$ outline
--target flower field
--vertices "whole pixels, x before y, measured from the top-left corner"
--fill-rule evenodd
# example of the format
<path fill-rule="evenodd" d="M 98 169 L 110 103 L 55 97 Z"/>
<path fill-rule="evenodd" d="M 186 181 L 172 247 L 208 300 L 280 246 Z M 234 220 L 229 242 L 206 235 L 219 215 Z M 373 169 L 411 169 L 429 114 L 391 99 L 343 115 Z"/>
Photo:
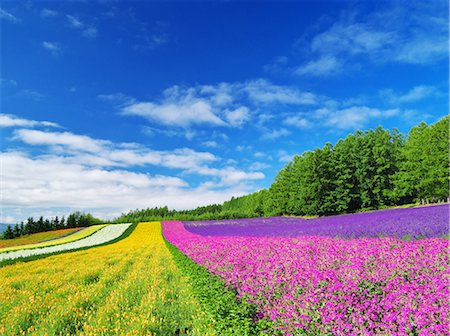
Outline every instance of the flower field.
<path fill-rule="evenodd" d="M 183 334 L 196 335 L 450 335 L 449 243 L 442 228 L 448 225 L 448 205 L 413 209 L 399 209 L 360 214 L 319 218 L 312 220 L 293 218 L 265 218 L 228 221 L 181 222 L 173 221 L 141 223 L 128 229 L 124 239 L 112 244 L 0 267 L 0 335 L 179 335 Z M 129 224 L 107 226 L 88 237 L 68 244 L 9 253 L 37 252 L 50 248 L 58 248 L 90 239 L 99 243 L 98 237 L 121 227 L 126 230 Z M 422 229 L 418 223 L 428 223 L 429 230 Z M 340 234 L 330 234 L 332 224 Z M 388 231 L 394 225 L 400 226 L 396 230 Z M 190 232 L 200 230 L 201 234 Z M 402 239 L 407 235 L 412 239 Z"/>
<path fill-rule="evenodd" d="M 345 239 L 330 237 L 322 233 L 328 232 L 319 226 L 318 233 L 311 228 L 308 235 L 298 229 L 296 237 L 292 230 L 287 235 L 272 217 L 266 225 L 282 230 L 264 237 L 268 229 L 257 230 L 259 219 L 228 222 L 224 228 L 218 220 L 210 225 L 204 222 L 196 226 L 176 221 L 163 221 L 163 233 L 166 239 L 195 261 L 226 280 L 227 284 L 237 289 L 238 296 L 247 298 L 258 306 L 259 318 L 268 318 L 272 323 L 273 333 L 281 335 L 316 335 L 320 334 L 355 335 L 448 335 L 450 319 L 448 256 L 449 241 L 443 238 L 433 237 L 410 241 L 392 237 Z M 417 234 L 414 218 L 426 224 L 426 218 L 413 214 L 410 222 L 396 219 L 401 227 L 398 236 Z M 433 223 L 434 217 L 430 217 L 431 226 L 448 226 L 448 214 L 439 216 L 440 210 L 448 211 L 448 206 L 421 208 L 431 211 L 439 210 L 436 216 L 445 222 Z M 349 215 L 344 218 L 359 217 L 382 218 L 389 210 L 365 214 Z M 359 228 L 351 234 L 342 236 L 365 236 L 364 232 Z M 373 226 L 367 226 L 368 237 L 374 232 Z M 322 218 L 323 222 L 337 222 L 332 218 Z M 277 232 L 292 237 L 274 237 Z M 376 231 L 378 236 L 383 236 L 380 229 L 382 222 Z M 202 235 L 189 232 L 201 229 Z M 340 225 L 347 226 L 343 220 Z"/>
<path fill-rule="evenodd" d="M 173 335 L 191 333 L 199 335 L 211 334 L 197 303 L 192 295 L 190 286 L 173 261 L 162 237 L 160 223 L 140 223 L 130 236 L 114 244 L 66 254 L 57 255 L 27 263 L 20 263 L 0 268 L 0 335 L 28 334 L 33 335 L 66 335 L 70 334 L 91 335 Z"/>
<path fill-rule="evenodd" d="M 448 204 L 412 208 L 392 209 L 369 212 L 331 216 L 308 219 L 288 217 L 253 218 L 249 219 L 206 221 L 185 222 L 186 229 L 193 233 L 206 236 L 210 235 L 225 236 L 298 236 L 305 235 L 338 237 L 345 238 L 378 237 L 388 236 L 400 238 L 414 239 L 428 237 L 441 237 L 448 233 L 449 217 L 450 208 Z"/>
<path fill-rule="evenodd" d="M 80 230 L 82 228 L 68 228 L 64 229 L 49 231 L 36 233 L 12 239 L 0 239 L 0 252 L 5 248 L 19 246 L 23 246 L 25 245 L 38 243 L 51 240 L 60 238 L 74 233 Z"/>
<path fill-rule="evenodd" d="M 80 228 L 72 229 L 65 229 L 61 230 L 38 233 L 26 237 L 22 237 L 15 239 L 11 239 L 11 241 L 19 241 L 24 243 L 22 244 L 17 243 L 13 246 L 11 246 L 0 248 L 0 253 L 19 250 L 40 248 L 45 247 L 63 244 L 73 242 L 85 238 L 93 234 L 107 225 L 105 223 L 100 225 L 94 225 L 80 230 Z M 38 240 L 38 239 L 46 237 L 51 237 L 54 236 L 53 238 L 44 239 Z M 59 236 L 56 235 L 63 235 L 63 237 Z M 32 241 L 28 242 L 28 239 Z"/>
<path fill-rule="evenodd" d="M 88 232 L 91 233 L 84 238 L 73 241 L 67 243 L 55 244 L 55 241 L 49 242 L 51 246 L 43 247 L 36 246 L 36 248 L 19 250 L 0 253 L 0 261 L 10 259 L 20 258 L 38 255 L 72 250 L 80 248 L 89 247 L 102 244 L 120 237 L 131 224 L 127 224 L 103 225 L 99 228 L 92 227 L 92 229 Z M 70 240 L 74 237 L 66 237 L 60 240 Z M 46 243 L 42 243 L 44 246 Z M 41 245 L 40 243 L 35 245 Z M 91 229 L 89 228 L 85 230 Z"/>

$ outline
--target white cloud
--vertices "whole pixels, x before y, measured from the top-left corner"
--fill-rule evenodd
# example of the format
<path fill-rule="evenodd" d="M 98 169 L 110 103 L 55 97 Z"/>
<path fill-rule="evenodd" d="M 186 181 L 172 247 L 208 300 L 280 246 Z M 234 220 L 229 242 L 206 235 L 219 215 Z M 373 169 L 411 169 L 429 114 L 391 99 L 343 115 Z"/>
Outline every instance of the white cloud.
<path fill-rule="evenodd" d="M 69 132 L 47 132 L 36 130 L 22 129 L 15 132 L 15 139 L 23 142 L 29 145 L 40 146 L 49 146 L 52 153 L 56 153 L 66 155 L 69 160 L 75 162 L 81 161 L 93 166 L 112 167 L 118 167 L 150 165 L 178 169 L 193 169 L 206 163 L 218 160 L 213 154 L 206 152 L 197 152 L 191 149 L 185 148 L 181 148 L 170 151 L 160 151 L 152 150 L 137 144 L 115 144 L 109 141 L 94 139 L 87 136 L 74 134 Z"/>
<path fill-rule="evenodd" d="M 56 42 L 43 41 L 41 45 L 44 48 L 48 50 L 53 54 L 55 55 L 59 54 L 62 50 L 60 44 Z"/>
<path fill-rule="evenodd" d="M 388 2 L 378 10 L 362 13 L 352 10 L 342 12 L 341 17 L 330 26 L 310 38 L 308 44 L 302 48 L 308 48 L 310 52 L 310 58 L 293 70 L 294 74 L 323 77 L 337 74 L 349 70 L 362 61 L 368 61 L 374 64 L 397 63 L 422 64 L 426 65 L 448 58 L 448 5 L 443 1 L 436 1 L 432 2 L 404 2 L 400 3 Z"/>
<path fill-rule="evenodd" d="M 412 88 L 407 92 L 402 94 L 394 91 L 390 89 L 384 90 L 380 92 L 381 97 L 387 101 L 392 104 L 399 104 L 416 102 L 437 94 L 437 89 L 432 86 L 419 85 Z"/>
<path fill-rule="evenodd" d="M 209 141 L 205 141 L 201 144 L 204 146 L 210 148 L 218 148 L 219 146 L 219 144 L 215 141 L 211 140 L 207 140 Z"/>
<path fill-rule="evenodd" d="M 375 52 L 384 47 L 392 43 L 394 38 L 393 33 L 379 30 L 380 27 L 371 27 L 370 24 L 362 23 L 350 23 L 341 21 L 336 23 L 328 30 L 314 37 L 311 43 L 311 47 L 312 51 L 322 54 L 331 55 L 335 54 L 346 53 L 354 55 Z"/>
<path fill-rule="evenodd" d="M 74 16 L 70 15 L 66 15 L 66 18 L 70 26 L 74 29 L 80 30 L 83 36 L 89 38 L 96 38 L 98 34 L 98 31 L 96 27 L 92 25 L 87 24 L 83 22 L 78 18 Z"/>
<path fill-rule="evenodd" d="M 424 34 L 423 38 L 410 41 L 405 41 L 405 44 L 400 47 L 395 56 L 395 61 L 414 64 L 422 64 L 431 63 L 437 60 L 443 59 L 448 56 L 448 38 L 446 35 L 436 36 L 429 34 Z"/>
<path fill-rule="evenodd" d="M 110 142 L 99 140 L 94 140 L 88 136 L 76 135 L 69 132 L 46 132 L 37 130 L 21 129 L 15 132 L 15 134 L 18 139 L 30 145 L 38 145 L 63 146 L 75 150 L 86 152 L 91 152 L 95 153 L 101 151 Z"/>
<path fill-rule="evenodd" d="M 106 140 L 93 139 L 87 136 L 74 134 L 69 132 L 46 132 L 37 130 L 22 129 L 15 131 L 15 140 L 19 140 L 28 145 L 48 147 L 52 156 L 63 159 L 65 163 L 73 165 L 82 162 L 84 166 L 94 169 L 114 168 L 118 167 L 123 168 L 137 166 L 148 166 L 148 165 L 181 170 L 189 174 L 194 174 L 202 176 L 210 176 L 220 180 L 222 187 L 264 178 L 263 174 L 259 172 L 246 172 L 230 166 L 219 168 L 210 167 L 209 164 L 220 160 L 216 156 L 208 152 L 200 152 L 187 148 L 180 148 L 169 151 L 158 151 L 149 149 L 141 145 L 132 143 L 116 144 Z"/>
<path fill-rule="evenodd" d="M 196 168 L 195 173 L 202 175 L 218 177 L 221 179 L 221 185 L 234 185 L 243 182 L 251 180 L 259 180 L 265 178 L 264 174 L 260 172 L 247 172 L 237 169 L 233 167 L 227 167 L 219 169 L 217 168 L 212 168 L 203 166 Z"/>
<path fill-rule="evenodd" d="M 309 120 L 304 117 L 297 115 L 292 115 L 294 116 L 290 116 L 285 119 L 284 122 L 287 125 L 294 126 L 300 128 L 307 128 L 311 126 L 311 124 Z"/>
<path fill-rule="evenodd" d="M 21 21 L 17 18 L 17 17 L 1 8 L 0 9 L 0 19 L 8 21 L 13 23 L 17 23 Z"/>
<path fill-rule="evenodd" d="M 20 118 L 17 117 L 13 115 L 5 114 L 0 114 L 0 127 L 34 127 L 38 126 L 55 127 L 61 127 L 57 124 L 52 122 L 46 121 L 38 121 Z"/>
<path fill-rule="evenodd" d="M 161 175 L 151 175 L 121 170 L 92 169 L 79 163 L 68 162 L 62 157 L 51 157 L 31 158 L 23 153 L 15 152 L 9 152 L 0 154 L 0 159 L 3 164 L 2 175 L 3 183 L 2 187 L 3 195 L 2 204 L 4 216 L 12 216 L 4 212 L 14 213 L 14 209 L 21 208 L 25 212 L 27 208 L 56 209 L 60 208 L 77 209 L 95 209 L 101 209 L 105 213 L 110 212 L 109 218 L 129 209 L 167 205 L 177 208 L 189 208 L 208 203 L 222 201 L 232 196 L 237 189 L 230 189 L 221 191 L 203 190 L 188 187 L 187 183 L 180 178 Z M 16 221 L 24 220 L 23 216 Z"/>
<path fill-rule="evenodd" d="M 311 75 L 315 76 L 324 77 L 335 74 L 343 70 L 341 65 L 339 61 L 335 57 L 327 55 L 328 56 L 322 56 L 316 60 L 313 60 L 297 68 L 294 72 L 297 75 Z"/>
<path fill-rule="evenodd" d="M 264 158 L 268 158 L 270 161 L 272 158 L 272 157 L 266 153 L 262 152 L 254 152 L 253 155 L 254 157 L 259 159 Z"/>
<path fill-rule="evenodd" d="M 89 211 L 98 216 L 109 219 L 131 209 L 168 205 L 170 208 L 187 209 L 202 205 L 222 202 L 234 196 L 238 196 L 249 192 L 249 181 L 264 179 L 264 174 L 255 171 L 247 172 L 229 166 L 222 168 L 209 167 L 206 165 L 219 159 L 207 152 L 198 152 L 186 148 L 176 149 L 172 151 L 155 151 L 134 143 L 117 144 L 67 132 L 44 132 L 32 130 L 19 130 L 15 133 L 16 140 L 20 140 L 31 146 L 41 146 L 48 147 L 48 152 L 38 156 L 32 156 L 19 151 L 8 151 L 0 154 L 0 160 L 3 166 L 1 174 L 3 196 L 1 218 L 18 221 L 30 216 L 65 214 L 75 210 Z M 201 183 L 198 187 L 192 186 L 178 176 L 156 175 L 128 170 L 135 165 L 152 165 L 180 169 L 185 173 L 208 177 L 207 182 Z"/>
<path fill-rule="evenodd" d="M 257 79 L 245 82 L 221 83 L 214 85 L 199 85 L 191 87 L 183 87 L 176 85 L 168 88 L 163 91 L 162 99 L 158 101 L 144 102 L 135 100 L 126 103 L 121 94 L 99 95 L 100 99 L 111 101 L 119 96 L 124 102 L 120 112 L 124 115 L 134 115 L 142 117 L 152 122 L 164 125 L 188 129 L 196 125 L 205 124 L 216 126 L 241 127 L 249 122 L 254 113 L 261 123 L 262 118 L 266 121 L 273 117 L 267 112 L 267 105 L 316 105 L 321 98 L 314 94 L 294 87 L 275 85 L 265 79 Z"/>
<path fill-rule="evenodd" d="M 263 162 L 253 162 L 253 163 L 249 165 L 248 169 L 252 171 L 255 170 L 261 170 L 266 169 L 270 167 L 272 167 L 271 166 Z"/>
<path fill-rule="evenodd" d="M 232 111 L 226 112 L 226 118 L 230 125 L 234 127 L 240 127 L 248 121 L 250 120 L 250 116 L 249 109 L 246 107 L 242 107 L 242 106 Z"/>
<path fill-rule="evenodd" d="M 317 104 L 317 96 L 309 92 L 304 92 L 295 88 L 284 86 L 274 85 L 263 79 L 256 79 L 248 82 L 244 84 L 242 90 L 248 94 L 249 99 L 257 103 L 274 103 L 285 104 L 306 105 Z"/>
<path fill-rule="evenodd" d="M 78 28 L 76 29 L 82 28 L 84 27 L 84 23 L 80 20 L 74 16 L 70 15 L 66 15 L 67 20 L 69 24 L 72 28 Z"/>
<path fill-rule="evenodd" d="M 57 11 L 45 8 L 41 10 L 41 17 L 46 18 L 50 18 L 55 17 L 59 15 L 59 12 Z"/>
<path fill-rule="evenodd" d="M 324 121 L 327 125 L 336 127 L 340 129 L 355 129 L 363 127 L 370 119 L 379 118 L 386 118 L 394 116 L 400 113 L 400 109 L 393 109 L 383 110 L 375 108 L 371 108 L 366 106 L 355 106 L 349 108 L 333 111 L 322 109 L 319 113 L 326 119 L 322 121 Z"/>
<path fill-rule="evenodd" d="M 3 86 L 8 86 L 13 87 L 17 86 L 17 82 L 14 80 L 5 78 L 1 78 L 0 80 L 0 84 Z"/>
<path fill-rule="evenodd" d="M 187 127 L 193 124 L 209 124 L 219 126 L 226 126 L 225 122 L 215 115 L 210 104 L 207 102 L 200 100 L 194 100 L 186 99 L 182 101 L 172 103 L 168 102 L 160 104 L 155 104 L 147 102 L 136 103 L 128 106 L 122 109 L 122 113 L 126 115 L 135 115 L 143 117 L 149 120 L 157 122 L 165 125 L 172 126 Z"/>
<path fill-rule="evenodd" d="M 291 133 L 290 131 L 284 128 L 280 128 L 278 129 L 272 129 L 274 130 L 265 129 L 261 137 L 262 140 L 274 140 L 279 138 L 282 137 L 290 135 Z"/>

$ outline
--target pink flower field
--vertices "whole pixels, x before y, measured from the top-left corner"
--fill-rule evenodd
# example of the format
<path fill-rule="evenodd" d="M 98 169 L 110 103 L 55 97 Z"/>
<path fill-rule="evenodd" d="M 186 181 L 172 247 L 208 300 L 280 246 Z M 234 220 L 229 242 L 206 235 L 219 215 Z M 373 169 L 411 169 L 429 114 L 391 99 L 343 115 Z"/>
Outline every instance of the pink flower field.
<path fill-rule="evenodd" d="M 273 237 L 263 236 L 254 237 L 234 236 L 202 236 L 187 231 L 181 221 L 164 221 L 163 233 L 167 240 L 196 262 L 223 278 L 228 285 L 236 289 L 239 297 L 244 297 L 258 306 L 260 318 L 265 317 L 271 319 L 273 332 L 282 335 L 315 335 L 319 334 L 372 335 L 378 334 L 389 335 L 449 335 L 449 289 L 448 256 L 449 240 L 442 238 L 429 238 L 412 241 L 405 241 L 394 237 L 343 239 L 322 236 Z"/>

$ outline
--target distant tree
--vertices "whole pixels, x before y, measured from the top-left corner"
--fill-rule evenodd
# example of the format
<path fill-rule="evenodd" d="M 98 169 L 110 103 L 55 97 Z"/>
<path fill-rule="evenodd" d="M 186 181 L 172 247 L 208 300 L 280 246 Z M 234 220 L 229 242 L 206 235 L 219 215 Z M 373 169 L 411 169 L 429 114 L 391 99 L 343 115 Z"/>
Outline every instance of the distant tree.
<path fill-rule="evenodd" d="M 14 237 L 14 233 L 12 228 L 11 225 L 8 225 L 6 229 L 3 233 L 2 235 L 3 239 L 13 239 Z"/>

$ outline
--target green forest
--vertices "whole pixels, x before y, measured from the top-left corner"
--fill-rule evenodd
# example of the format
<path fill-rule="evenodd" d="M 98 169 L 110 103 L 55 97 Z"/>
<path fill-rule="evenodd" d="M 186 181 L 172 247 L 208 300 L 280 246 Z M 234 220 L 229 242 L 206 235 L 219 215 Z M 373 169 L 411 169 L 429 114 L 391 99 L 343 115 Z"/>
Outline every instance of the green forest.
<path fill-rule="evenodd" d="M 221 204 L 205 206 L 192 210 L 182 211 L 168 210 L 167 207 L 132 211 L 119 217 L 120 222 L 142 220 L 176 219 L 185 220 L 237 218 L 286 215 L 319 216 L 378 209 L 385 207 L 414 203 L 426 204 L 448 201 L 449 193 L 449 115 L 434 124 L 428 125 L 423 122 L 411 129 L 407 135 L 403 135 L 396 130 L 390 131 L 379 127 L 374 130 L 357 131 L 338 141 L 335 145 L 328 143 L 323 147 L 297 155 L 277 175 L 269 188 L 245 196 L 234 198 Z"/>
<path fill-rule="evenodd" d="M 23 222 L 14 226 L 8 226 L 4 232 L 0 236 L 3 239 L 14 239 L 26 235 L 35 233 L 61 229 L 66 228 L 86 227 L 89 226 L 103 223 L 103 221 L 94 217 L 90 214 L 86 214 L 78 212 L 74 212 L 69 215 L 66 221 L 65 217 L 59 218 L 57 217 L 46 219 L 42 216 L 37 220 L 30 216 L 25 223 Z"/>
<path fill-rule="evenodd" d="M 374 130 L 357 131 L 340 140 L 335 144 L 328 143 L 323 147 L 297 155 L 277 174 L 274 181 L 270 187 L 245 196 L 233 198 L 221 204 L 202 206 L 192 210 L 169 210 L 167 206 L 133 210 L 120 216 L 113 221 L 118 223 L 160 220 L 167 219 L 190 220 L 222 219 L 286 215 L 307 216 L 319 216 L 371 210 L 392 206 L 415 203 L 425 204 L 448 201 L 449 193 L 449 137 L 450 117 L 448 116 L 429 126 L 423 122 L 411 129 L 407 135 L 403 135 L 396 130 L 390 131 L 379 127 Z M 87 226 L 104 222 L 90 215 L 77 212 L 68 216 L 67 220 L 45 220 L 41 217 L 37 222 L 30 217 L 27 222 L 8 229 L 2 238 L 13 238 L 26 234 L 67 227 Z"/>

